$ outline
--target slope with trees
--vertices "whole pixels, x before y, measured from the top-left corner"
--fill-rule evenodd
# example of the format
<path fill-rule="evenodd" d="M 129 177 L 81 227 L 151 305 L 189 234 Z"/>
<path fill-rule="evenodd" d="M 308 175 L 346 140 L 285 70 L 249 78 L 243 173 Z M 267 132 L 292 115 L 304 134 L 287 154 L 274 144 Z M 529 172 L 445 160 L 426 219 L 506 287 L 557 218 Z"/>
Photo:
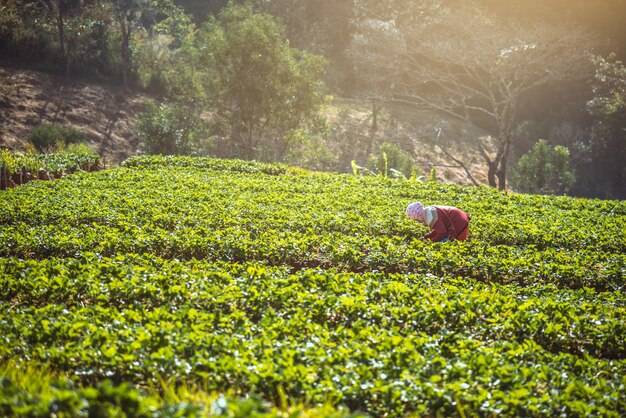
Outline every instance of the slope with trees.
<path fill-rule="evenodd" d="M 216 155 L 285 160 L 294 150 L 301 161 L 312 160 L 301 153 L 329 151 L 328 140 L 350 141 L 331 133 L 348 131 L 319 123 L 318 113 L 322 92 L 371 102 L 370 128 L 362 132 L 365 158 L 373 157 L 383 143 L 392 143 L 417 158 L 424 143 L 439 147 L 455 166 L 465 171 L 473 164 L 467 154 L 481 155 L 488 185 L 506 189 L 509 169 L 540 138 L 568 148 L 577 180 L 570 193 L 603 197 L 623 197 L 624 126 L 623 111 L 605 111 L 594 105 L 624 79 L 620 60 L 624 54 L 622 3 L 615 0 L 590 2 L 553 0 L 511 4 L 486 0 L 430 0 L 425 2 L 353 0 L 313 2 L 301 0 L 272 0 L 247 2 L 250 26 L 228 29 L 224 18 L 243 1 L 95 0 L 76 2 L 69 0 L 0 0 L 0 56 L 70 76 L 84 76 L 111 81 L 132 89 L 145 88 L 163 102 L 176 102 L 194 115 L 213 118 L 208 134 L 214 146 L 207 151 Z M 403 128 L 415 130 L 409 142 L 393 131 L 379 132 L 381 118 L 398 121 L 397 106 L 421 116 L 408 118 L 419 123 L 405 124 Z M 458 139 L 456 149 L 472 142 L 476 151 L 455 150 L 446 143 Z M 277 103 L 296 110 L 289 113 Z M 280 88 L 272 80 L 282 80 Z M 242 34 L 229 35 L 231 29 Z"/>

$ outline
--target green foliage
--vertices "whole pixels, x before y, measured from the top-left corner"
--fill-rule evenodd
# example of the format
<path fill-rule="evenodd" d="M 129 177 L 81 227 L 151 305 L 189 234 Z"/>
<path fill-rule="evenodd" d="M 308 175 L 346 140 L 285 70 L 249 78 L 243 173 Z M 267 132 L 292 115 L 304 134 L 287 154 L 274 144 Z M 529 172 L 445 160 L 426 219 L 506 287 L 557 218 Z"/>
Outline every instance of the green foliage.
<path fill-rule="evenodd" d="M 187 22 L 180 9 L 168 0 L 121 0 L 98 2 L 80 2 L 72 0 L 53 1 L 47 2 L 0 1 L 0 54 L 16 57 L 44 71 L 63 72 L 68 76 L 78 73 L 99 78 L 118 79 L 121 73 L 123 80 L 132 81 L 137 67 L 131 59 L 141 44 L 138 40 L 165 32 L 164 26 L 175 37 L 179 35 L 180 28 Z"/>
<path fill-rule="evenodd" d="M 197 155 L 206 154 L 209 148 L 208 129 L 207 123 L 195 114 L 191 109 L 175 104 L 157 104 L 149 99 L 145 104 L 145 110 L 138 115 L 137 130 L 144 149 L 148 154 L 181 155 Z"/>
<path fill-rule="evenodd" d="M 196 28 L 191 22 L 189 16 L 185 15 L 180 8 L 169 5 L 166 9 L 166 18 L 151 26 L 150 35 L 144 34 L 134 37 L 133 50 L 134 65 L 138 79 L 140 85 L 160 94 L 164 94 L 184 105 L 191 106 L 198 104 L 198 98 L 202 96 L 201 87 L 198 82 L 201 78 L 198 69 L 193 67 L 194 54 L 198 53 L 193 45 Z"/>
<path fill-rule="evenodd" d="M 398 145 L 386 142 L 380 145 L 380 152 L 378 157 L 370 159 L 368 163 L 369 168 L 376 171 L 380 175 L 387 177 L 411 178 L 412 174 L 416 169 L 415 163 L 411 155 L 401 149 Z"/>
<path fill-rule="evenodd" d="M 54 24 L 53 19 L 40 5 L 32 3 L 20 4 L 3 1 L 0 5 L 0 51 L 11 56 L 16 56 L 29 60 L 41 60 L 48 62 L 54 51 Z"/>
<path fill-rule="evenodd" d="M 575 181 L 575 177 L 569 166 L 569 152 L 567 148 L 562 146 L 558 146 L 552 147 L 546 140 L 539 140 L 531 149 L 528 153 L 521 157 L 514 170 L 511 181 L 514 188 L 522 192 L 549 194 L 562 194 L 567 193 Z"/>
<path fill-rule="evenodd" d="M 55 408 L 78 416 L 91 406 L 138 415 L 148 407 L 149 414 L 167 416 L 214 414 L 294 413 L 341 416 L 341 408 L 382 416 L 523 415 L 622 416 L 626 410 L 623 394 L 626 372 L 626 281 L 626 202 L 501 193 L 491 189 L 323 173 L 298 173 L 281 165 L 204 158 L 147 156 L 129 159 L 123 167 L 5 191 L 0 200 L 0 307 L 0 361 L 16 361 L 12 370 L 42 364 L 76 378 L 32 384 L 26 379 L 1 380 L 0 409 L 6 415 Z M 441 244 L 418 241 L 424 227 L 405 218 L 403 209 L 417 196 L 424 201 L 456 205 L 471 214 L 470 241 Z M 248 394 L 248 398 L 176 396 L 155 399 L 135 387 L 158 388 L 163 380 L 177 385 L 158 391 L 167 395 L 185 386 L 205 388 L 204 392 Z M 316 413 L 297 405 L 330 405 Z"/>
<path fill-rule="evenodd" d="M 132 168 L 178 167 L 209 169 L 216 171 L 229 171 L 243 173 L 261 173 L 271 175 L 278 175 L 287 173 L 287 168 L 284 164 L 271 163 L 253 162 L 241 160 L 231 160 L 203 157 L 178 157 L 157 155 L 155 156 L 146 156 L 132 157 L 122 162 L 122 166 Z"/>
<path fill-rule="evenodd" d="M 85 132 L 77 128 L 70 126 L 66 126 L 55 124 L 42 124 L 32 130 L 28 136 L 28 140 L 40 150 L 42 151 L 53 147 L 59 144 L 77 144 L 83 142 L 86 138 Z"/>
<path fill-rule="evenodd" d="M 9 173 L 13 173 L 17 172 L 20 167 L 19 161 L 16 155 L 8 150 L 4 149 L 0 149 L 0 167 L 4 167 Z"/>
<path fill-rule="evenodd" d="M 389 143 L 383 143 L 381 146 L 381 151 L 387 155 L 389 169 L 394 169 L 398 171 L 407 178 L 410 178 L 412 174 L 416 169 L 416 165 L 412 156 L 408 153 L 400 148 L 398 145 Z"/>
<path fill-rule="evenodd" d="M 435 167 L 432 167 L 429 174 L 428 181 L 429 182 L 437 182 L 437 172 Z"/>
<path fill-rule="evenodd" d="M 284 162 L 290 164 L 301 167 L 305 167 L 311 170 L 328 171 L 333 169 L 337 166 L 338 156 L 329 149 L 325 122 L 320 119 L 320 125 L 311 127 L 307 129 L 300 129 L 293 131 L 283 138 L 287 149 Z"/>
<path fill-rule="evenodd" d="M 626 68 L 621 61 L 616 59 L 615 54 L 611 54 L 607 59 L 599 56 L 594 57 L 594 63 L 596 67 L 596 72 L 593 86 L 594 98 L 587 103 L 588 108 L 591 113 L 600 114 L 611 117 L 626 108 Z"/>
<path fill-rule="evenodd" d="M 64 56 L 60 58 L 65 69 L 65 74 L 68 78 L 74 73 L 105 78 L 109 77 L 115 72 L 115 64 L 113 60 L 114 48 L 112 41 L 115 32 L 110 26 L 110 4 L 100 2 L 84 5 L 73 3 L 73 8 L 65 7 L 72 10 L 71 15 L 67 10 L 64 19 Z"/>
<path fill-rule="evenodd" d="M 576 166 L 577 180 L 574 191 L 590 196 L 611 196 L 615 198 L 626 199 L 626 166 L 623 162 L 626 151 L 626 141 L 624 141 L 624 127 L 626 123 L 626 67 L 613 54 L 606 58 L 598 57 L 594 59 L 596 71 L 592 86 L 594 97 L 587 102 L 587 110 L 595 119 L 591 129 L 590 136 L 583 147 L 585 151 L 582 161 L 578 161 Z"/>
<path fill-rule="evenodd" d="M 51 373 L 33 368 L 19 370 L 20 365 L 10 364 L 17 369 L 6 367 L 0 371 L 0 410 L 5 417 L 29 416 L 83 416 L 104 417 L 117 416 L 140 417 L 190 417 L 224 415 L 241 418 L 250 416 L 276 418 L 291 414 L 290 416 L 310 416 L 334 418 L 357 416 L 329 407 L 313 408 L 302 405 L 295 405 L 281 409 L 269 406 L 256 396 L 250 396 L 244 399 L 222 394 L 205 394 L 200 388 L 177 389 L 174 384 L 165 384 L 162 389 L 170 394 L 164 396 L 149 392 L 125 383 L 119 384 L 106 380 L 92 387 L 84 387 L 77 385 L 66 377 L 57 379 Z M 41 381 L 34 380 L 33 375 Z"/>
<path fill-rule="evenodd" d="M 383 151 L 382 150 L 377 159 L 377 166 L 378 172 L 380 176 L 387 177 L 389 168 L 387 156 L 387 154 Z"/>
<path fill-rule="evenodd" d="M 282 27 L 269 15 L 254 13 L 250 7 L 233 4 L 221 11 L 218 20 L 210 19 L 196 31 L 189 25 L 186 30 L 180 29 L 179 48 L 169 48 L 169 37 L 157 37 L 145 40 L 138 56 L 143 83 L 163 90 L 177 102 L 198 111 L 210 108 L 214 124 L 229 141 L 219 144 L 219 155 L 241 158 L 286 161 L 307 161 L 313 166 L 326 166 L 332 157 L 324 153 L 323 138 L 325 125 L 319 115 L 319 107 L 324 102 L 322 74 L 324 63 L 320 57 L 290 48 Z"/>
<path fill-rule="evenodd" d="M 115 37 L 115 28 L 110 25 L 110 4 L 100 2 L 88 4 L 65 0 L 60 2 L 38 2 L 8 1 L 0 2 L 0 54 L 17 58 L 41 70 L 54 72 L 77 73 L 101 77 L 110 77 L 115 68 L 114 55 L 111 39 Z M 57 6 L 62 7 L 63 27 L 62 37 L 59 28 L 59 15 Z"/>
<path fill-rule="evenodd" d="M 321 57 L 295 50 L 289 46 L 282 26 L 269 15 L 254 13 L 250 7 L 231 4 L 219 14 L 219 21 L 209 22 L 203 27 L 198 35 L 198 46 L 201 50 L 200 64 L 208 73 L 210 82 L 207 86 L 207 94 L 219 117 L 225 121 L 232 144 L 232 154 L 249 159 L 261 157 L 281 160 L 286 154 L 290 146 L 289 140 L 295 132 L 317 121 L 319 108 L 324 100 L 322 75 L 325 62 Z"/>

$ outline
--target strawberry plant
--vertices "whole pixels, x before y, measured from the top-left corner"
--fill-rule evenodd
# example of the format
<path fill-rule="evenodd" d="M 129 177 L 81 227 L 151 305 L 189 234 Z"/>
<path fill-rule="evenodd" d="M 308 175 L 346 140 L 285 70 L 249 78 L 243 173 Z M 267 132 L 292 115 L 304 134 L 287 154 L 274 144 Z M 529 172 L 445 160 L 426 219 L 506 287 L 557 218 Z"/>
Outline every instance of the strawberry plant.
<path fill-rule="evenodd" d="M 626 356 L 625 295 L 626 251 L 626 206 L 624 202 L 510 194 L 488 189 L 326 173 L 299 172 L 279 165 L 178 157 L 137 157 L 118 169 L 73 175 L 58 181 L 37 183 L 3 192 L 0 207 L 0 359 L 26 367 L 45 365 L 68 376 L 70 387 L 55 402 L 60 411 L 80 411 L 92 402 L 79 388 L 99 388 L 111 381 L 113 388 L 156 387 L 162 379 L 200 386 L 217 393 L 254 394 L 277 408 L 287 399 L 294 403 L 360 411 L 372 416 L 439 415 L 620 416 L 626 414 Z M 406 204 L 414 199 L 462 207 L 472 215 L 469 241 L 437 244 L 418 241 L 425 228 L 403 217 Z M 207 406 L 190 402 L 189 416 L 202 415 Z M 22 388 L 18 399 L 36 396 L 36 388 Z M 1 395 L 5 404 L 16 401 L 14 389 Z M 173 403 L 160 411 L 174 416 L 181 405 Z M 34 408 L 49 408 L 49 403 L 28 402 Z M 145 394 L 136 394 L 138 412 Z"/>

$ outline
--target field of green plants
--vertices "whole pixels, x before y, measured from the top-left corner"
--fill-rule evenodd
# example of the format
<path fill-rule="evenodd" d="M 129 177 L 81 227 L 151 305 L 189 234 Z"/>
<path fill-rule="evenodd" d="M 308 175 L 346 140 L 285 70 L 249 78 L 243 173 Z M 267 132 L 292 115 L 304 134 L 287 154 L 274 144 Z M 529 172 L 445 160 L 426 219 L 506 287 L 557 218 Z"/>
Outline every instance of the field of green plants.
<path fill-rule="evenodd" d="M 0 192 L 0 365 L 0 415 L 5 416 L 462 416 L 626 416 L 626 202 L 509 194 L 489 188 L 467 188 L 447 184 L 302 171 L 280 165 L 203 158 L 139 157 L 128 160 L 120 168 L 68 176 L 52 182 L 37 182 Z M 403 215 L 408 202 L 458 206 L 472 215 L 469 241 L 438 244 L 418 240 L 428 230 Z"/>

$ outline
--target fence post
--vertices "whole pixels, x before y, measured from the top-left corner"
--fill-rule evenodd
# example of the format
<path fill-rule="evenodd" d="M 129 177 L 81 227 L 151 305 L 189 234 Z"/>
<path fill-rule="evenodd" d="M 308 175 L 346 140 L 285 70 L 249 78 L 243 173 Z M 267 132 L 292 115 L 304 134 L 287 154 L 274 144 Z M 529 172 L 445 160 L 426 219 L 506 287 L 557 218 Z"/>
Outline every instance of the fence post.
<path fill-rule="evenodd" d="M 7 167 L 6 169 L 6 164 L 3 160 L 0 169 L 0 190 L 4 190 L 7 188 L 7 184 L 6 173 Z"/>

